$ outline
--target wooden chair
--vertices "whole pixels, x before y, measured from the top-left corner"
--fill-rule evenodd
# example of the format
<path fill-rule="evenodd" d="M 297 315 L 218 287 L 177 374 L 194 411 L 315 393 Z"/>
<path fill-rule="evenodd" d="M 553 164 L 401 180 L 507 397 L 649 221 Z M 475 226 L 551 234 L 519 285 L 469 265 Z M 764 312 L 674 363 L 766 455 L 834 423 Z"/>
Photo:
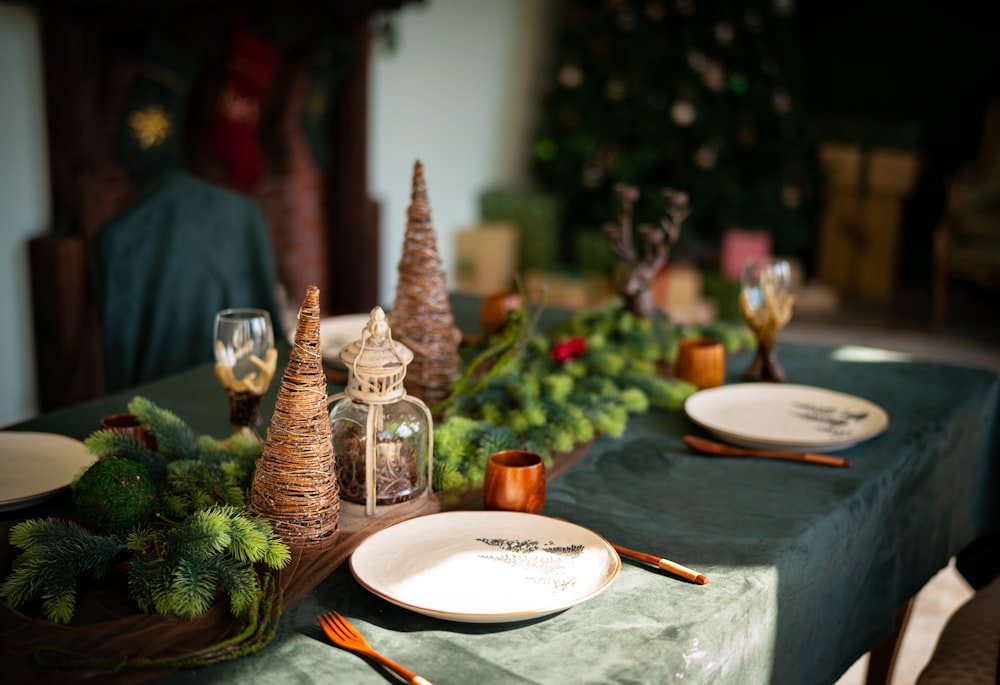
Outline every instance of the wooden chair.
<path fill-rule="evenodd" d="M 942 630 L 931 658 L 918 678 L 917 685 L 994 685 L 998 682 L 998 661 L 1000 657 L 1000 575 L 988 585 L 981 589 L 953 613 Z"/>
<path fill-rule="evenodd" d="M 942 326 L 947 317 L 949 283 L 953 280 L 960 280 L 988 288 L 1000 288 L 1000 96 L 996 96 L 987 108 L 978 158 L 967 168 L 962 170 L 949 184 L 946 208 L 934 233 L 933 291 L 934 323 L 936 327 Z"/>
<path fill-rule="evenodd" d="M 903 636 L 911 614 L 915 598 L 911 598 L 906 604 L 897 611 L 894 621 L 893 632 L 869 653 L 869 660 L 865 676 L 865 685 L 888 685 L 891 681 L 901 646 Z"/>

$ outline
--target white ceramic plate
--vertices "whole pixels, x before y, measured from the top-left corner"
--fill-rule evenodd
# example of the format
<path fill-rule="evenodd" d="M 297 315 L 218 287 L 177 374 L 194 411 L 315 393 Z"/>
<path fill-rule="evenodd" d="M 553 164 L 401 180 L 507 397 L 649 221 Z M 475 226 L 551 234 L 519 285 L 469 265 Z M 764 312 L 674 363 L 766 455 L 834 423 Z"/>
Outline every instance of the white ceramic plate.
<path fill-rule="evenodd" d="M 0 431 L 0 512 L 28 506 L 55 496 L 72 482 L 75 476 L 95 461 L 96 457 L 88 452 L 81 441 L 61 435 L 34 432 Z"/>
<path fill-rule="evenodd" d="M 499 511 L 454 511 L 413 518 L 379 531 L 362 542 L 350 557 L 350 568 L 357 581 L 373 593 L 397 605 L 433 617 L 472 623 L 496 623 L 531 619 L 558 612 L 593 597 L 608 587 L 620 571 L 621 559 L 608 542 L 590 530 L 568 522 L 533 514 Z"/>
<path fill-rule="evenodd" d="M 823 452 L 841 450 L 882 433 L 888 426 L 888 416 L 884 409 L 863 398 L 811 386 L 777 383 L 739 383 L 700 391 L 691 395 L 685 402 L 685 411 L 693 421 L 726 442 L 752 448 L 786 451 L 802 451 Z"/>

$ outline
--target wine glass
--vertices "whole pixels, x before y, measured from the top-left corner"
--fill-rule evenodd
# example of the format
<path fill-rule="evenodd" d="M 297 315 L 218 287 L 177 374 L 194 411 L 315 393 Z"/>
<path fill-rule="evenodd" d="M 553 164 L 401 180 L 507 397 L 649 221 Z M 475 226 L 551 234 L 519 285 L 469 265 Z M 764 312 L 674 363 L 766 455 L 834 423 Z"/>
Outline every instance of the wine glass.
<path fill-rule="evenodd" d="M 791 317 L 794 300 L 791 277 L 791 266 L 787 260 L 767 257 L 748 259 L 744 266 L 741 277 L 740 309 L 743 317 L 757 338 L 758 346 L 753 360 L 745 375 L 745 379 L 759 381 L 784 381 L 785 373 L 777 359 L 774 347 L 778 331 L 787 324 Z"/>
<path fill-rule="evenodd" d="M 275 373 L 277 357 L 273 329 L 269 313 L 264 309 L 244 308 L 229 308 L 216 313 L 214 331 L 215 374 L 229 395 L 230 403 L 230 421 L 235 427 L 234 435 L 248 435 L 260 439 L 255 427 L 260 423 L 260 403 Z"/>

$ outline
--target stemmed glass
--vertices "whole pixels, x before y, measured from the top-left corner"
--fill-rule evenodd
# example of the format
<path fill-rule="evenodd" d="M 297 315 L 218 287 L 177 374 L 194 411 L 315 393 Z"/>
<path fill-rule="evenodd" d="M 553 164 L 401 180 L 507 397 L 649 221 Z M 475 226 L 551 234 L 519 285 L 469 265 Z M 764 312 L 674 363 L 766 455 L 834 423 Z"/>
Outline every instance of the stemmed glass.
<path fill-rule="evenodd" d="M 230 421 L 235 427 L 234 435 L 246 435 L 259 438 L 255 427 L 260 424 L 260 403 L 275 373 L 277 357 L 273 329 L 269 313 L 264 309 L 242 308 L 232 308 L 219 311 L 216 315 L 214 329 L 215 374 L 230 397 Z"/>
<path fill-rule="evenodd" d="M 787 260 L 772 258 L 751 258 L 745 263 L 741 278 L 740 309 L 745 320 L 757 338 L 758 346 L 753 360 L 745 375 L 745 379 L 759 381 L 783 381 L 786 374 L 778 362 L 774 347 L 777 334 L 790 320 L 794 303 L 791 278 L 791 266 Z"/>

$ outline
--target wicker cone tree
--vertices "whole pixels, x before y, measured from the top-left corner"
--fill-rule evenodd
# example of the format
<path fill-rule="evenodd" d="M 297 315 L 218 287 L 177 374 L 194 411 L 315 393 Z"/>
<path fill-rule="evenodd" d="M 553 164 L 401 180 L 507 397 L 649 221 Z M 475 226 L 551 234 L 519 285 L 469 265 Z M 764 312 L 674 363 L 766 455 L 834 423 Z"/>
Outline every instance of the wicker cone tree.
<path fill-rule="evenodd" d="M 459 346 L 461 334 L 455 323 L 448 296 L 446 277 L 442 268 L 428 202 L 422 162 L 416 161 L 414 166 L 411 201 L 407 214 L 407 224 L 402 255 L 398 267 L 398 278 L 395 302 L 390 315 L 394 337 L 415 352 L 408 369 L 405 384 L 407 391 L 432 406 L 448 396 L 460 372 Z"/>
<path fill-rule="evenodd" d="M 293 547 L 315 547 L 333 543 L 339 526 L 339 488 L 334 468 L 334 458 L 327 405 L 326 380 L 321 363 L 319 289 L 310 285 L 300 311 L 294 342 L 277 394 L 275 407 L 256 469 L 250 495 L 249 510 L 268 519 L 285 542 Z"/>

